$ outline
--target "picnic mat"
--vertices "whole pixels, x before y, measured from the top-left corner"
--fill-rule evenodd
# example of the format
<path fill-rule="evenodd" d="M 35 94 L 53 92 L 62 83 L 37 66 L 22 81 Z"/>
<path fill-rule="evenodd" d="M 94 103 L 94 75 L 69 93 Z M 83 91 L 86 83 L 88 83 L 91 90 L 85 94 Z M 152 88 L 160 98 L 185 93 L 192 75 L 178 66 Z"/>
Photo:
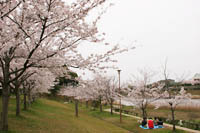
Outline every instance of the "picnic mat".
<path fill-rule="evenodd" d="M 165 128 L 162 126 L 154 126 L 154 128 L 142 127 L 144 126 L 140 125 L 141 128 L 146 129 L 154 129 Z"/>

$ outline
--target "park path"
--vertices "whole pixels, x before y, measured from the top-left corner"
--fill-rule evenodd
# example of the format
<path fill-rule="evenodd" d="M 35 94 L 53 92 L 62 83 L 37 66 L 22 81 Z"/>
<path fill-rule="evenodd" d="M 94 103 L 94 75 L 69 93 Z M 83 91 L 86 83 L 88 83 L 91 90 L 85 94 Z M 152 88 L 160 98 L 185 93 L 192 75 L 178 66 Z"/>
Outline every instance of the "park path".
<path fill-rule="evenodd" d="M 188 128 L 177 126 L 176 125 L 176 129 L 180 129 L 186 131 L 190 133 L 200 133 L 200 131 L 194 130 Z M 122 113 L 122 115 L 134 118 L 140 120 L 143 118 L 139 117 L 127 114 Z M 165 123 L 164 122 L 164 126 L 166 126 L 172 128 L 173 126 L 173 125 Z M 104 109 L 104 111 L 110 112 L 110 109 Z M 113 113 L 119 114 L 119 112 L 112 111 L 115 112 Z"/>

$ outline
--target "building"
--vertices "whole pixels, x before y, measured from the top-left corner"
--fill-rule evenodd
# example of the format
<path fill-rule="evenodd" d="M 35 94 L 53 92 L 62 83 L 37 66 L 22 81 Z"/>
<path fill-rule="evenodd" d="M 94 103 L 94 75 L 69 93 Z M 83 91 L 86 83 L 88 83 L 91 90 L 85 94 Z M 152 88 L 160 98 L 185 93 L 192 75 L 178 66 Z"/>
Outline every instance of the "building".
<path fill-rule="evenodd" d="M 200 82 L 200 73 L 198 73 L 194 75 L 193 80 L 193 81 L 198 82 Z"/>
<path fill-rule="evenodd" d="M 187 84 L 190 85 L 188 84 L 192 85 L 196 85 L 200 84 L 200 73 L 196 73 L 193 77 L 192 79 L 183 81 L 182 84 Z"/>

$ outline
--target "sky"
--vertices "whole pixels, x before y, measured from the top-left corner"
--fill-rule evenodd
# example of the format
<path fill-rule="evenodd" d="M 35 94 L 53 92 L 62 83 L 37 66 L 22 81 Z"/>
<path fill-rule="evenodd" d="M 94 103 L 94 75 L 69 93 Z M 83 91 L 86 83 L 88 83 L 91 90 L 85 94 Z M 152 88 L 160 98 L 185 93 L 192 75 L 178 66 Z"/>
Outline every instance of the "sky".
<path fill-rule="evenodd" d="M 200 73 L 200 62 L 198 58 L 200 55 L 200 10 L 199 6 L 200 4 L 200 0 L 113 0 L 114 5 L 108 9 L 106 13 L 102 17 L 98 25 L 100 32 L 106 32 L 106 40 L 111 43 L 120 43 L 121 46 L 126 45 L 135 45 L 137 48 L 126 53 L 114 57 L 119 60 L 116 66 L 122 70 L 121 73 L 121 78 L 123 82 L 132 79 L 132 75 L 136 75 L 139 69 L 148 68 L 155 71 L 159 73 L 162 71 L 161 67 L 165 62 L 167 58 L 167 67 L 170 74 L 169 77 L 174 79 L 178 77 L 183 74 L 188 75 L 184 78 L 190 79 L 195 73 Z M 116 70 L 109 70 L 107 74 L 112 75 L 118 76 Z M 158 80 L 164 77 L 158 73 L 157 76 L 154 80 Z"/>

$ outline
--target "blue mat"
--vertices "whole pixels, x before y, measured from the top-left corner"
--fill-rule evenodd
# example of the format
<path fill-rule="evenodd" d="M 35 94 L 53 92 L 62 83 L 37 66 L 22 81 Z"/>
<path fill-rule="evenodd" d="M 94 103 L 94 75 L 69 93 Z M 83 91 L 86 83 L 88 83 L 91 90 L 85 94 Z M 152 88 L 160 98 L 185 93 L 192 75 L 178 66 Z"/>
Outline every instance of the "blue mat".
<path fill-rule="evenodd" d="M 142 127 L 144 126 L 140 125 L 141 128 L 146 129 L 154 129 L 165 128 L 162 126 L 154 126 L 154 128 Z"/>

